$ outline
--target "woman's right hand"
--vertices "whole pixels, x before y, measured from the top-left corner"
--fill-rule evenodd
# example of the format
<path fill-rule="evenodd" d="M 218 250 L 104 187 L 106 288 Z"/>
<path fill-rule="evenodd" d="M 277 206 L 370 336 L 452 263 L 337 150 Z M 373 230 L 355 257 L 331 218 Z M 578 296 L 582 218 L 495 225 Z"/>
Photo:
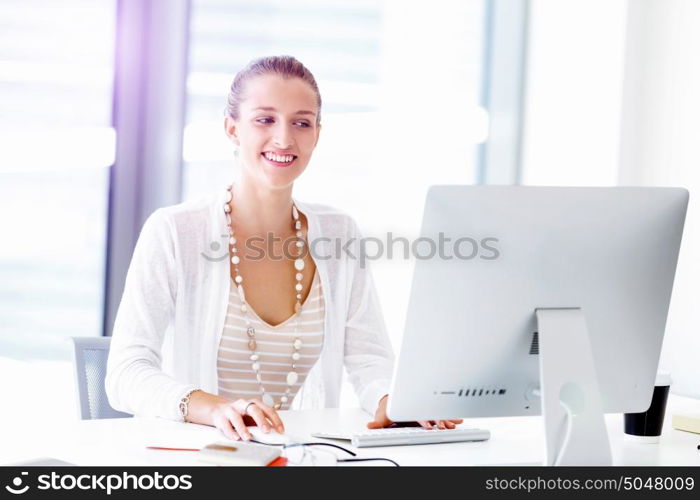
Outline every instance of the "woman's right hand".
<path fill-rule="evenodd" d="M 239 399 L 232 402 L 224 398 L 201 391 L 195 391 L 190 398 L 187 421 L 195 423 L 201 423 L 214 426 L 220 430 L 226 438 L 234 440 L 249 440 L 253 437 L 247 427 L 257 425 L 265 434 L 273 429 L 280 433 L 284 433 L 284 426 L 276 410 L 262 402 L 258 397 L 249 400 Z"/>

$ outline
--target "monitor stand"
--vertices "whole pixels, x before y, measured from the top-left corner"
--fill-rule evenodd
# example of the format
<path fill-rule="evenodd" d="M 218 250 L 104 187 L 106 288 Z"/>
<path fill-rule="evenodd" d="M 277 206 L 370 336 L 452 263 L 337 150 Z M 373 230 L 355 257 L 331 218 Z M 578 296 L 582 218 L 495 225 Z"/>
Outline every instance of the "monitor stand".
<path fill-rule="evenodd" d="M 546 452 L 544 465 L 613 465 L 609 440 L 602 409 L 598 379 L 583 311 L 579 308 L 536 308 L 539 342 L 540 386 L 541 405 L 545 429 Z"/>

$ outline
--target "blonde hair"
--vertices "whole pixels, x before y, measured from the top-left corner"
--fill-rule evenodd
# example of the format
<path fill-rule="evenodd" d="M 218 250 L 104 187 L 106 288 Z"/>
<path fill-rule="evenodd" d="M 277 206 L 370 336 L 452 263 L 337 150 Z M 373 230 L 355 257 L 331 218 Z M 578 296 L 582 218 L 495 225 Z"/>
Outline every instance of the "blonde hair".
<path fill-rule="evenodd" d="M 237 73 L 231 85 L 227 100 L 226 114 L 234 119 L 238 119 L 240 104 L 244 99 L 244 92 L 247 81 L 257 76 L 275 74 L 285 78 L 299 78 L 310 85 L 316 95 L 318 110 L 316 122 L 320 124 L 321 112 L 321 96 L 314 75 L 302 63 L 292 56 L 282 55 L 284 56 L 269 56 L 253 60 L 243 69 Z"/>

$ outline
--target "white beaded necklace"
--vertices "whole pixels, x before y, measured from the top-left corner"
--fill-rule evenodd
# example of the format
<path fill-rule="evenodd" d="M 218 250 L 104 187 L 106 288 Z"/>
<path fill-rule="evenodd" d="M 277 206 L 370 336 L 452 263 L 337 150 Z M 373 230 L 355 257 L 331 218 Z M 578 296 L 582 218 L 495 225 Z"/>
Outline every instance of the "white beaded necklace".
<path fill-rule="evenodd" d="M 234 266 L 234 278 L 242 305 L 241 310 L 244 314 L 248 339 L 248 347 L 251 352 L 249 359 L 252 363 L 251 367 L 254 370 L 263 402 L 277 410 L 281 408 L 283 404 L 288 402 L 293 387 L 299 378 L 296 369 L 296 363 L 300 358 L 300 350 L 302 346 L 302 341 L 299 335 L 302 307 L 301 301 L 303 288 L 303 272 L 305 265 L 303 258 L 298 256 L 293 263 L 296 271 L 296 280 L 295 289 L 296 303 L 294 308 L 296 319 L 294 330 L 294 340 L 292 344 L 293 350 L 291 356 L 291 368 L 286 377 L 287 388 L 279 403 L 275 403 L 273 397 L 267 393 L 263 384 L 260 369 L 260 358 L 257 352 L 257 346 L 255 338 L 255 329 L 251 323 L 242 283 L 244 278 L 240 275 L 238 267 L 240 260 L 236 246 L 237 241 L 234 234 L 231 218 L 232 185 L 228 185 L 227 189 L 226 202 L 224 206 L 229 234 L 229 241 L 231 256 L 231 262 Z M 296 235 L 296 246 L 301 253 L 304 243 L 298 211 L 293 203 L 292 210 L 293 227 Z"/>

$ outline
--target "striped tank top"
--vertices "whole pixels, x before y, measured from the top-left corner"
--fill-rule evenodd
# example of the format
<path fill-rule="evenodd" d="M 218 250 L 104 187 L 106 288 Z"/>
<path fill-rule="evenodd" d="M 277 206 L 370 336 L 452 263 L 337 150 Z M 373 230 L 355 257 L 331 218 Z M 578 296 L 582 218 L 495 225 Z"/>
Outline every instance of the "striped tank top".
<path fill-rule="evenodd" d="M 218 351 L 217 366 L 219 395 L 231 400 L 263 397 L 250 358 L 251 352 L 248 347 L 246 316 L 241 310 L 242 303 L 235 284 L 232 280 L 225 323 Z M 255 330 L 256 350 L 259 357 L 261 380 L 266 392 L 272 396 L 275 403 L 279 403 L 287 390 L 286 376 L 291 370 L 294 337 L 294 329 L 297 319 L 294 315 L 278 325 L 272 326 L 262 320 L 248 303 L 247 316 Z M 302 307 L 298 336 L 303 343 L 299 352 L 301 356 L 297 362 L 295 370 L 299 376 L 288 396 L 288 401 L 282 404 L 281 410 L 289 410 L 294 397 L 304 382 L 308 373 L 320 356 L 323 342 L 325 311 L 325 306 L 318 271 L 315 271 L 310 291 Z"/>

